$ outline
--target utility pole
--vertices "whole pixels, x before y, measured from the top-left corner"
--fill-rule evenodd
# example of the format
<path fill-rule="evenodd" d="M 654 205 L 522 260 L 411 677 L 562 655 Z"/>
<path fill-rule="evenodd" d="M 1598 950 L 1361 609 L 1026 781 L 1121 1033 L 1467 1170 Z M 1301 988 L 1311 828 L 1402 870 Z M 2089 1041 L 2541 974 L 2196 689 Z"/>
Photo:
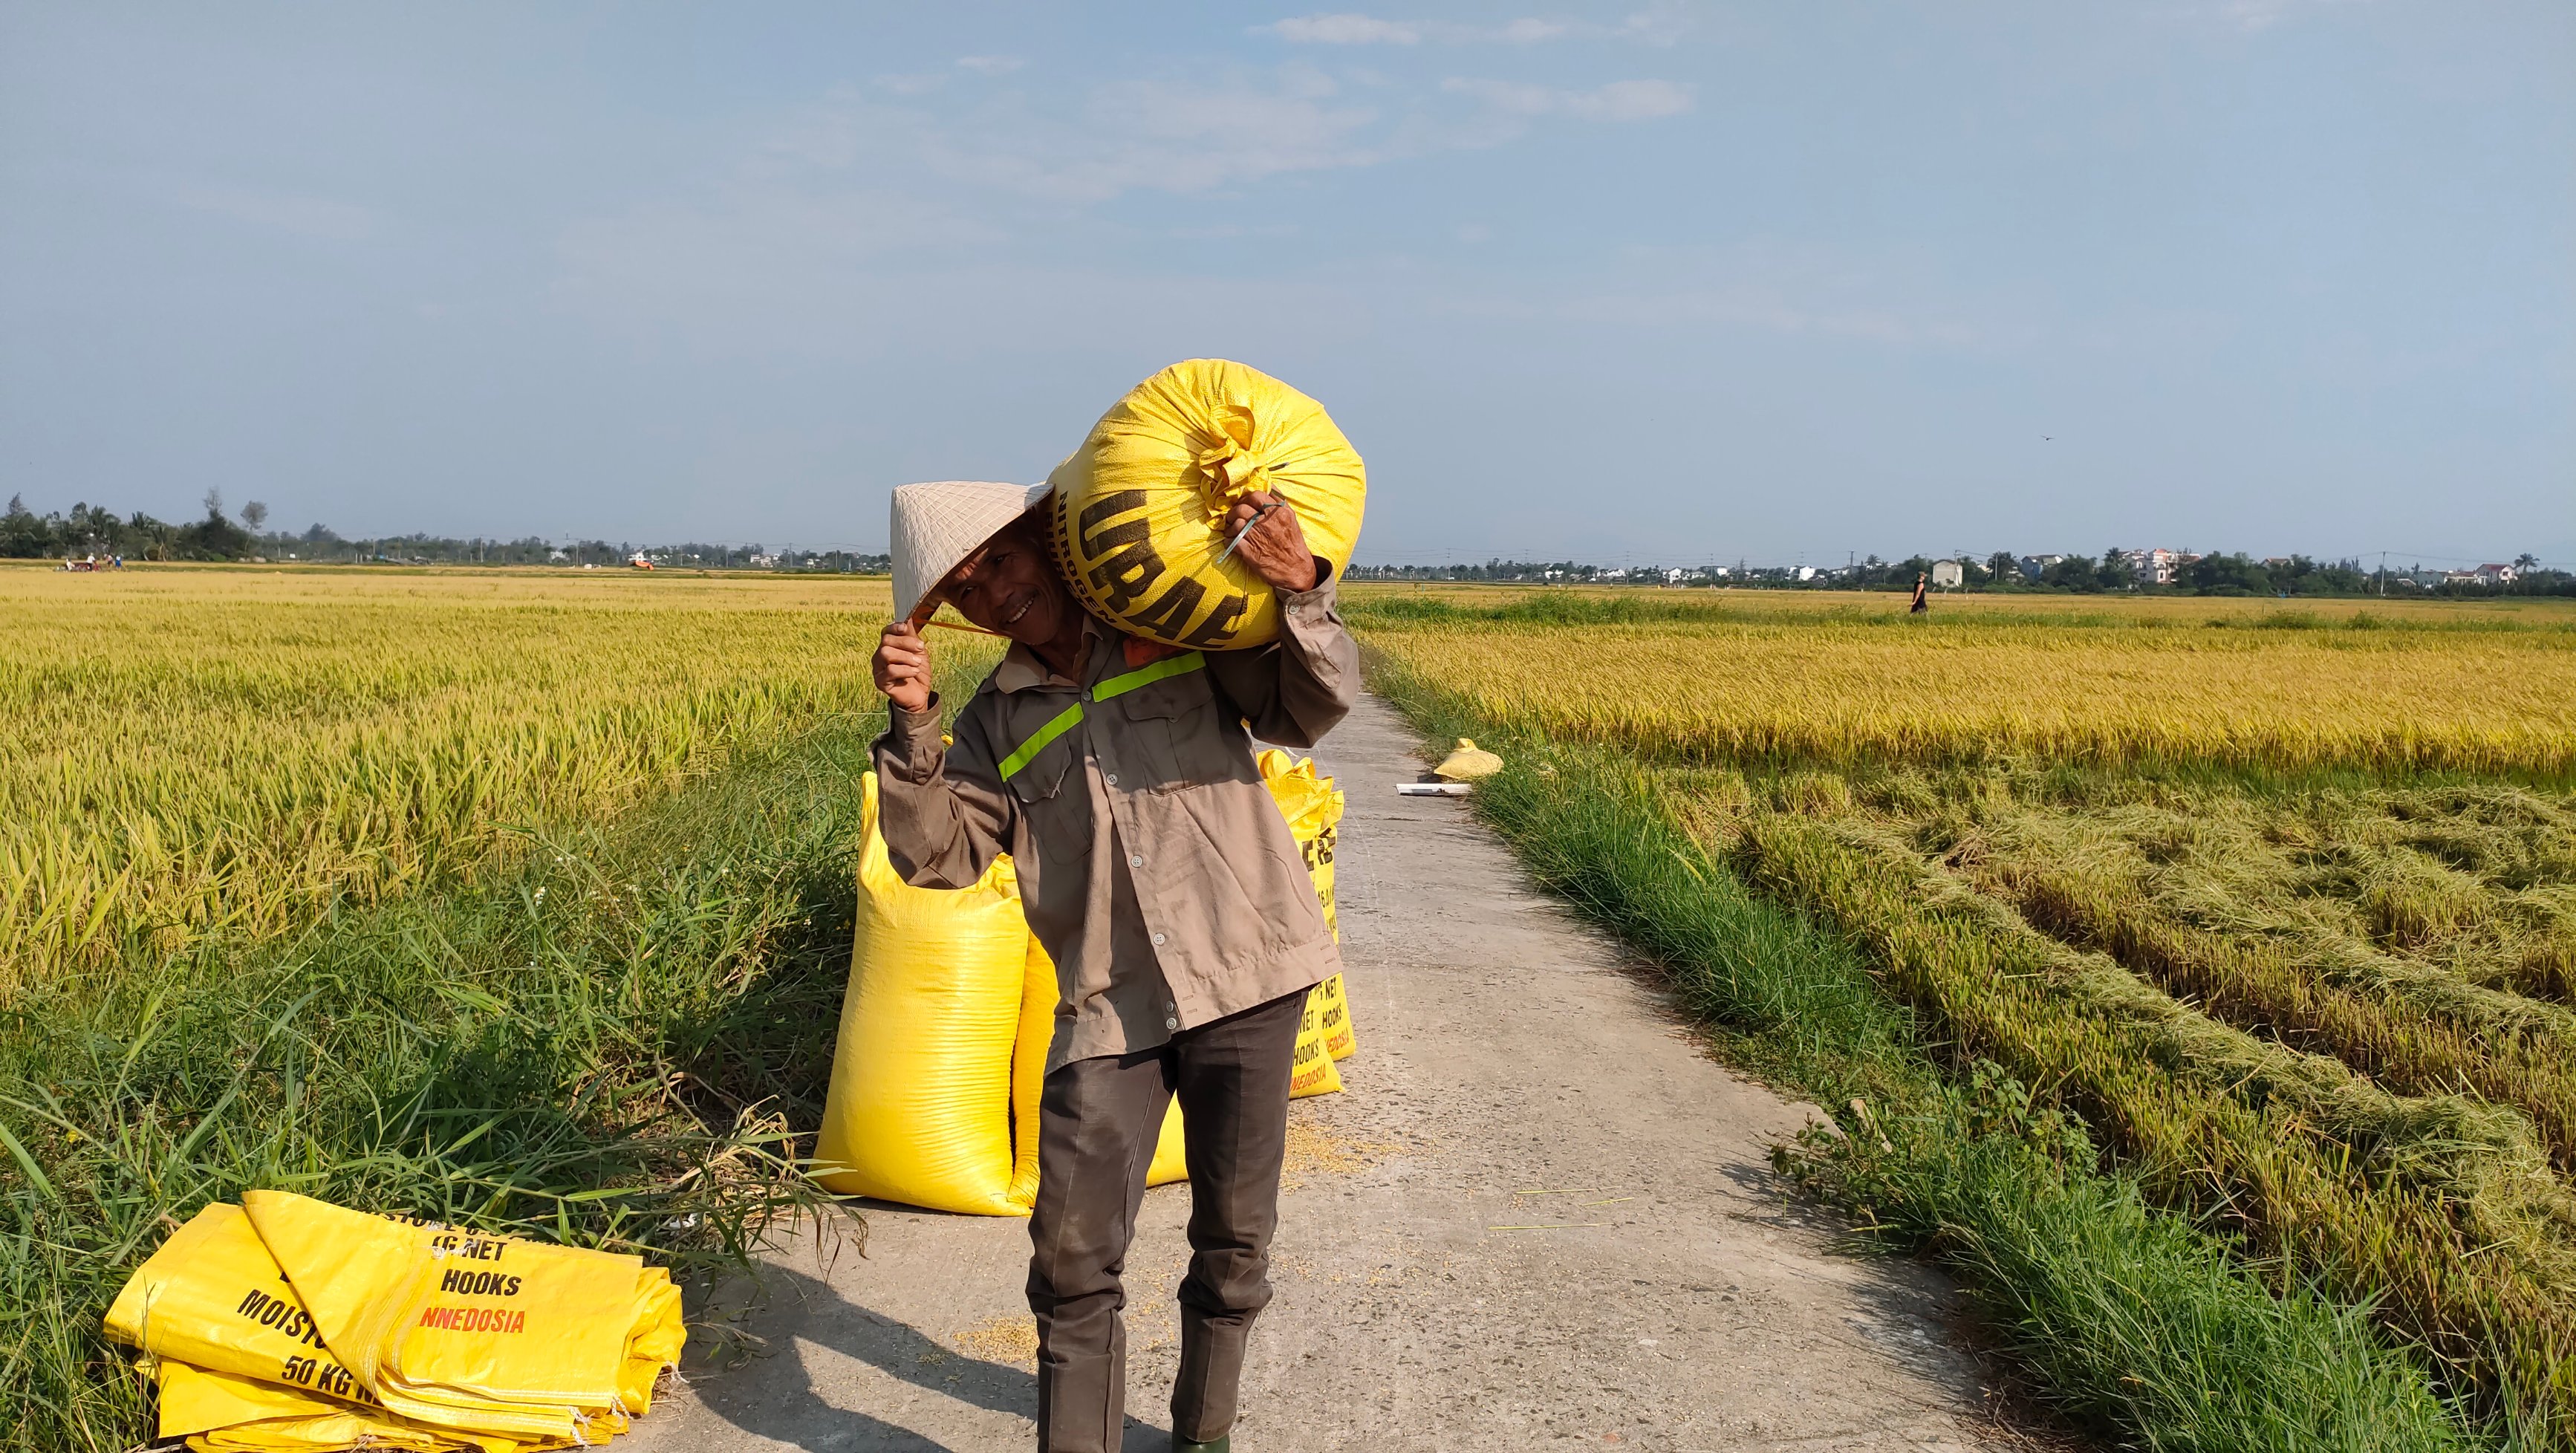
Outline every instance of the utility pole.
<path fill-rule="evenodd" d="M 2382 559 L 2379 574 L 2379 595 L 2384 599 L 2386 594 L 2386 563 L 2387 553 L 2384 549 L 2381 553 Z"/>

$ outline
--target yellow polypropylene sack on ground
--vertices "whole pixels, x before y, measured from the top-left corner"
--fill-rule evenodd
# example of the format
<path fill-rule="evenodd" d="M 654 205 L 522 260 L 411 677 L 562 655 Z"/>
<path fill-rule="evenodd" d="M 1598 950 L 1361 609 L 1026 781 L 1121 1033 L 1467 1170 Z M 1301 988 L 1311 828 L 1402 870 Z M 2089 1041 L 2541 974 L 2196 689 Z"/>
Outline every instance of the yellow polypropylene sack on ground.
<path fill-rule="evenodd" d="M 215 1202 L 202 1208 L 131 1275 L 104 1318 L 106 1335 L 160 1358 L 358 1402 L 372 1401 L 372 1395 L 327 1347 L 305 1306 L 240 1206 Z"/>
<path fill-rule="evenodd" d="M 1434 775 L 1448 781 L 1476 781 L 1501 772 L 1504 764 L 1498 755 L 1477 747 L 1472 739 L 1458 738 L 1455 749 L 1433 769 Z"/>
<path fill-rule="evenodd" d="M 1286 752 L 1271 747 L 1258 755 L 1257 764 L 1270 793 L 1288 825 L 1307 866 L 1328 926 L 1339 939 L 1335 862 L 1338 840 L 1338 824 L 1345 810 L 1345 797 L 1332 778 L 1320 775 L 1312 758 L 1292 759 Z"/>
<path fill-rule="evenodd" d="M 182 1438 L 199 1453 L 324 1453 L 359 1447 L 413 1453 L 468 1448 L 484 1453 L 524 1453 L 544 1445 L 431 1427 L 363 1406 L 229 1374 L 208 1371 L 164 1357 L 155 1366 L 158 1437 L 165 1441 Z"/>
<path fill-rule="evenodd" d="M 342 1447 L 354 1440 L 341 1435 L 371 1420 L 430 1430 L 439 1448 L 472 1444 L 494 1453 L 602 1440 L 648 1407 L 653 1384 L 677 1360 L 684 1335 L 677 1289 L 661 1268 L 643 1268 L 639 1258 L 468 1233 L 355 1212 L 285 1193 L 252 1191 L 243 1206 L 213 1203 L 173 1234 L 129 1279 L 105 1318 L 108 1336 L 152 1352 L 178 1381 L 180 1403 L 163 1402 L 164 1433 L 220 1449 Z M 529 1363 L 583 1362 L 557 1397 L 530 1399 L 521 1380 Z"/>
<path fill-rule="evenodd" d="M 619 1400 L 625 1414 L 638 1417 L 648 1414 L 663 1372 L 678 1366 L 687 1336 L 680 1291 L 664 1267 L 646 1266 L 637 1286 L 634 1319 L 623 1353 L 622 1367 L 618 1375 Z"/>
<path fill-rule="evenodd" d="M 1319 775 L 1313 759 L 1292 759 L 1288 754 L 1275 748 L 1262 751 L 1256 762 L 1306 862 L 1328 925 L 1339 938 L 1335 891 L 1335 864 L 1338 824 L 1345 810 L 1345 797 L 1332 778 Z M 1355 1052 L 1355 1035 L 1342 976 L 1338 972 L 1311 990 L 1309 1010 L 1332 1059 L 1345 1059 Z"/>
<path fill-rule="evenodd" d="M 1337 972 L 1310 990 L 1309 1008 L 1316 1018 L 1321 1039 L 1329 1055 L 1336 1060 L 1345 1059 L 1355 1052 L 1355 1033 L 1352 1026 L 1343 976 Z"/>
<path fill-rule="evenodd" d="M 1033 934 L 1028 936 L 1018 1024 L 1011 1068 L 1011 1127 L 1014 1161 L 1007 1201 L 1018 1213 L 1025 1214 L 1033 1207 L 1039 1175 L 1038 1130 L 1045 1071 L 1055 1026 L 1059 987 L 1054 964 Z"/>
<path fill-rule="evenodd" d="M 658 1289 L 668 1276 L 648 1276 L 639 1257 L 417 1224 L 358 1212 L 283 1191 L 245 1191 L 242 1209 L 302 1301 L 320 1338 L 385 1409 L 420 1422 L 522 1438 L 598 1438 L 624 1427 L 622 1382 L 632 1381 L 626 1360 L 640 1323 L 676 1318 Z"/>
<path fill-rule="evenodd" d="M 1366 487 L 1363 461 L 1318 403 L 1280 381 L 1239 363 L 1199 358 L 1172 365 L 1136 386 L 1098 421 L 1078 449 L 1050 474 L 1054 542 L 1063 574 L 1090 609 L 1132 634 L 1180 646 L 1221 649 L 1258 647 L 1276 638 L 1281 621 L 1275 593 L 1238 553 L 1219 562 L 1230 541 L 1223 528 L 1232 505 L 1248 492 L 1269 491 L 1293 506 L 1313 554 L 1347 566 L 1361 526 Z"/>
<path fill-rule="evenodd" d="M 829 1189 L 947 1211 L 997 1215 L 1025 1214 L 1027 1206 L 1013 1203 L 1012 1082 L 1030 940 L 1009 859 L 999 857 L 974 887 L 955 891 L 912 888 L 896 875 L 877 827 L 878 785 L 872 772 L 863 779 L 863 831 L 856 940 L 814 1164 L 818 1180 Z"/>
<path fill-rule="evenodd" d="M 1344 1088 L 1336 1063 L 1324 1043 L 1316 1000 L 1311 990 L 1301 1013 L 1300 1029 L 1293 1053 L 1290 1095 L 1292 1099 L 1316 1095 L 1341 1092 Z"/>
<path fill-rule="evenodd" d="M 1032 934 L 1028 944 L 1018 1040 L 1013 1058 L 1012 1105 L 1015 1163 L 1009 1199 L 1022 1215 L 1033 1207 L 1039 1178 L 1038 1127 L 1045 1070 L 1053 1033 L 1059 988 L 1053 963 Z M 1187 1179 L 1177 1099 L 1170 1103 L 1148 1172 L 1147 1185 L 1154 1186 Z"/>
<path fill-rule="evenodd" d="M 1168 1104 L 1166 1114 L 1159 1129 L 1156 1147 L 1147 1174 L 1147 1186 L 1157 1186 L 1186 1180 L 1188 1175 L 1182 1118 L 1178 1100 L 1175 1096 Z"/>

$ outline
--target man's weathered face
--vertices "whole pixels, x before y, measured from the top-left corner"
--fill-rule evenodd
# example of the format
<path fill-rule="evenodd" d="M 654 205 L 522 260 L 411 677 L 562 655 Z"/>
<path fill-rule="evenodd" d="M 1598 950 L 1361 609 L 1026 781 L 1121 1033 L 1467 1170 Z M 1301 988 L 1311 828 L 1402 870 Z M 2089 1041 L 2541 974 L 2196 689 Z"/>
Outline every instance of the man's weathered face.
<path fill-rule="evenodd" d="M 943 584 L 941 595 L 973 624 L 1027 645 L 1053 641 L 1070 617 L 1073 602 L 1035 530 L 1025 520 L 1003 530 L 953 570 Z"/>

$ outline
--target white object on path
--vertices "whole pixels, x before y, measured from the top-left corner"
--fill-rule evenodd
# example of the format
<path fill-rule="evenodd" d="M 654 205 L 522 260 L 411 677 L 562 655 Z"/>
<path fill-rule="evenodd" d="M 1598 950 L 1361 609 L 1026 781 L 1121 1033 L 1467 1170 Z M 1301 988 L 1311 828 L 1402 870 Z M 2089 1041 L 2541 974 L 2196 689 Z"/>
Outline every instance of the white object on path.
<path fill-rule="evenodd" d="M 1463 782 L 1403 782 L 1396 785 L 1398 794 L 1405 796 L 1446 797 L 1463 797 L 1471 795 L 1473 790 L 1472 784 Z"/>

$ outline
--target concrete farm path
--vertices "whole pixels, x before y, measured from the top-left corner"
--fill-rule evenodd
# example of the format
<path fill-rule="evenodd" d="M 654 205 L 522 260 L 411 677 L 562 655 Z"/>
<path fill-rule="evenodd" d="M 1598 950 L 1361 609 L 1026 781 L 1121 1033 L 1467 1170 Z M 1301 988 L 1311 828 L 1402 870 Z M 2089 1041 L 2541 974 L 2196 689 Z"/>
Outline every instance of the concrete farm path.
<path fill-rule="evenodd" d="M 1768 1169 L 1767 1148 L 1813 1113 L 1732 1075 L 1702 1054 L 1645 978 L 1533 888 L 1461 802 L 1395 796 L 1422 768 L 1410 734 L 1391 708 L 1371 697 L 1318 753 L 1348 793 L 1337 884 L 1359 1052 L 1343 1065 L 1348 1092 L 1295 1104 L 1271 1304 L 1257 1328 L 1236 1445 L 1247 1453 L 1324 1453 L 1328 1450 L 1962 1450 L 2011 1443 L 1988 1423 L 1974 1362 L 1957 1348 L 1953 1289 L 1914 1265 L 1835 1254 L 1830 1226 L 1802 1212 Z M 620 1446 L 644 1453 L 795 1449 L 975 1453 L 1033 1446 L 1033 1339 L 1024 1302 L 1026 1222 L 871 1208 L 866 1254 L 805 1239 L 774 1255 L 763 1300 L 740 1315 L 763 1352 L 724 1370 L 703 1366 Z M 1187 1188 L 1149 1191 L 1129 1265 L 1130 1451 L 1166 1448 Z"/>

